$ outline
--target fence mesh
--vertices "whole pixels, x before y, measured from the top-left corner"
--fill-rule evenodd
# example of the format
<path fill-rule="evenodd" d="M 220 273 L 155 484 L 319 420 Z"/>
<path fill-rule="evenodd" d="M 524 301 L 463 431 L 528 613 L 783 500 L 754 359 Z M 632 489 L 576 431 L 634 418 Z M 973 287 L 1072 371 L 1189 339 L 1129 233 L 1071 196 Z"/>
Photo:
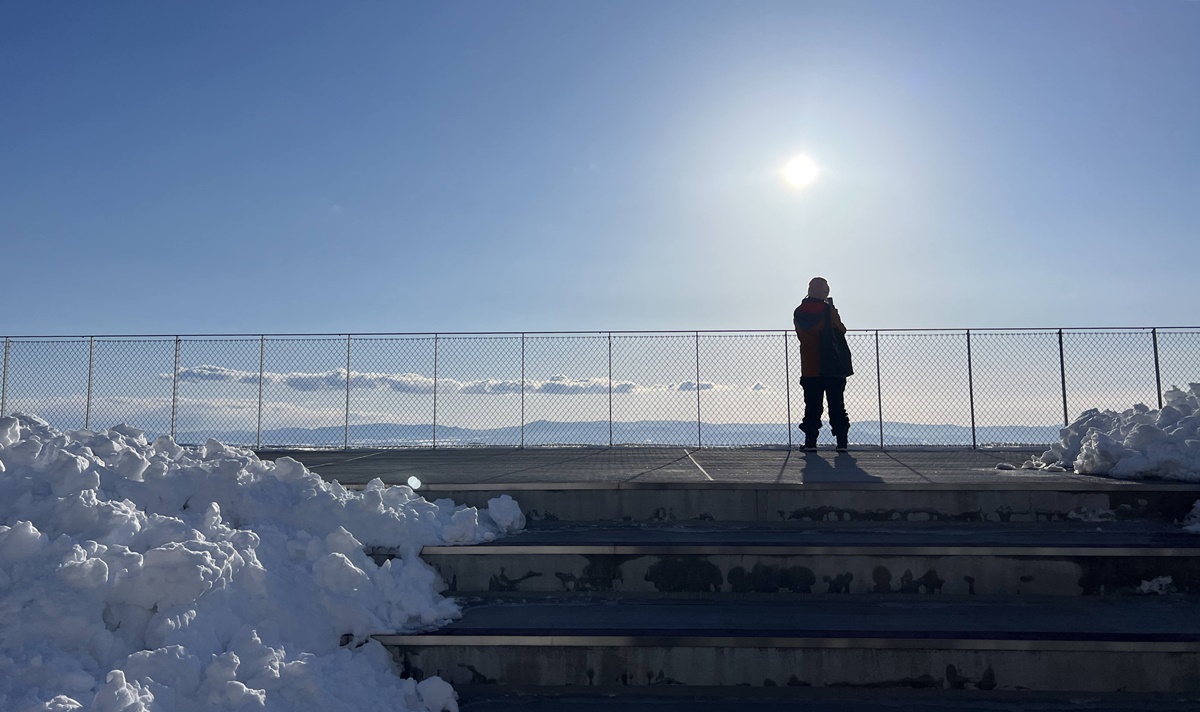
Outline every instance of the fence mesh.
<path fill-rule="evenodd" d="M 971 347 L 976 441 L 979 446 L 1038 445 L 1053 441 L 1063 423 L 1060 369 L 1057 334 L 1044 332 L 971 332 Z"/>
<path fill-rule="evenodd" d="M 87 409 L 90 339 L 72 339 L 68 340 L 12 340 L 9 344 L 4 394 L 5 415 L 15 412 L 36 414 L 64 429 L 80 429 L 91 423 Z"/>
<path fill-rule="evenodd" d="M 99 427 L 107 427 L 114 424 L 126 423 L 146 431 L 150 437 L 171 433 L 172 397 L 175 344 L 174 340 L 155 339 L 141 340 L 110 340 L 98 339 L 94 341 L 93 382 L 91 405 L 91 423 Z"/>
<path fill-rule="evenodd" d="M 700 443 L 706 446 L 747 446 L 787 443 L 789 435 L 788 386 L 784 361 L 789 354 L 786 334 L 768 334 L 701 334 L 699 338 L 699 367 L 702 383 L 713 386 L 700 391 Z"/>
<path fill-rule="evenodd" d="M 609 338 L 605 336 L 573 336 L 531 336 L 524 339 L 525 385 L 523 443 L 529 446 L 554 445 L 610 445 L 612 436 L 609 424 L 611 395 L 609 373 Z"/>
<path fill-rule="evenodd" d="M 518 334 L 4 338 L 0 414 L 34 413 L 63 429 L 108 427 L 124 421 L 153 435 L 172 432 L 181 443 L 200 443 L 211 437 L 236 445 L 290 447 L 606 446 L 610 445 L 787 446 L 795 444 L 803 409 L 800 350 L 791 331 L 698 332 Z M 1089 408 L 1124 410 L 1139 402 L 1157 408 L 1163 391 L 1200 381 L 1200 328 L 1162 329 L 907 331 L 860 331 L 848 333 L 856 374 L 848 379 L 846 393 L 851 442 L 860 446 L 1043 446 L 1055 440 L 1062 423 Z M 826 413 L 821 442 L 830 440 Z"/>
<path fill-rule="evenodd" d="M 1200 382 L 1200 331 L 1192 330 L 1159 330 L 1157 334 L 1160 358 L 1160 378 L 1164 392 L 1174 387 L 1186 390 L 1191 383 Z"/>
<path fill-rule="evenodd" d="M 183 339 L 180 343 L 180 366 L 176 399 L 176 438 L 181 442 L 196 443 L 212 437 L 230 444 L 256 446 L 260 441 L 260 385 L 259 376 L 264 339 Z"/>
<path fill-rule="evenodd" d="M 1121 411 L 1139 403 L 1157 407 L 1158 398 L 1154 372 L 1155 356 L 1151 331 L 1104 331 L 1073 333 L 1063 333 L 1067 409 L 1069 421 L 1075 419 L 1085 410 L 1093 408 Z"/>
<path fill-rule="evenodd" d="M 262 445 L 276 447 L 341 447 L 346 444 L 347 362 L 346 338 L 287 338 L 265 340 L 263 378 Z"/>
<path fill-rule="evenodd" d="M 521 342 L 520 336 L 492 336 L 470 337 L 441 337 L 438 341 L 438 404 L 436 437 L 439 445 L 452 446 L 474 446 L 481 445 L 518 446 L 521 438 Z"/>
<path fill-rule="evenodd" d="M 613 336 L 613 444 L 667 445 L 674 444 L 700 445 L 701 437 L 698 416 L 698 389 L 704 389 L 704 383 L 697 384 L 696 361 L 697 336 L 693 334 L 640 334 Z"/>
<path fill-rule="evenodd" d="M 884 441 L 895 445 L 971 445 L 970 404 L 965 333 L 898 333 L 881 340 L 879 357 Z"/>
<path fill-rule="evenodd" d="M 351 346 L 351 375 L 349 440 L 352 447 L 432 447 L 434 435 L 434 373 L 435 339 L 430 337 L 392 338 L 354 337 Z"/>

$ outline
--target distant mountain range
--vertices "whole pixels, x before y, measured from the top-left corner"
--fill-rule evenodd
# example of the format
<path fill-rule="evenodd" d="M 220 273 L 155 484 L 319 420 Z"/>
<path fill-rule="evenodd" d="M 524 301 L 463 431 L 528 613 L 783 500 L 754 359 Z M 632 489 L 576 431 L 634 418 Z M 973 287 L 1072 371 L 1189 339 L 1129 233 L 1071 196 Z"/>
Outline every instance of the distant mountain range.
<path fill-rule="evenodd" d="M 702 423 L 698 430 L 696 421 L 647 420 L 611 423 L 612 443 L 619 445 L 696 445 L 698 441 L 707 446 L 787 446 L 789 426 L 781 424 Z M 609 445 L 610 425 L 608 421 L 569 422 L 538 420 L 524 426 L 524 444 L 529 446 Z M 935 425 L 883 421 L 884 444 L 891 446 L 972 446 L 971 427 L 945 424 Z M 431 447 L 436 433 L 432 424 L 403 425 L 391 423 L 351 424 L 349 430 L 350 445 L 357 447 Z M 436 444 L 444 447 L 512 446 L 522 443 L 521 427 L 517 426 L 479 429 L 437 425 Z M 1046 446 L 1058 440 L 1059 426 L 978 426 L 974 442 L 980 446 Z M 344 425 L 318 428 L 284 428 L 264 430 L 261 439 L 263 447 L 342 447 L 346 437 Z M 255 431 L 247 430 L 178 432 L 177 442 L 195 444 L 214 438 L 228 444 L 254 445 L 258 439 Z M 860 421 L 851 424 L 850 441 L 857 444 L 878 445 L 880 441 L 879 421 Z M 793 445 L 804 439 L 796 430 L 792 432 Z M 821 439 L 830 439 L 827 426 Z"/>

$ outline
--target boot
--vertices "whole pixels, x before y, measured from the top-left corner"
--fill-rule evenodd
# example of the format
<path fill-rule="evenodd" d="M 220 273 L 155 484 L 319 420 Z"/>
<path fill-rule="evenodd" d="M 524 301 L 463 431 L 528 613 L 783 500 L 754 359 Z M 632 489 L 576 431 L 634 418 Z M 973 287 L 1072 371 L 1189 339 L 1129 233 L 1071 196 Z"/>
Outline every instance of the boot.
<path fill-rule="evenodd" d="M 805 433 L 805 440 L 803 448 L 806 451 L 815 451 L 817 448 L 818 434 L 811 434 Z"/>
<path fill-rule="evenodd" d="M 846 451 L 848 448 L 848 435 L 837 435 L 836 438 L 836 451 Z"/>

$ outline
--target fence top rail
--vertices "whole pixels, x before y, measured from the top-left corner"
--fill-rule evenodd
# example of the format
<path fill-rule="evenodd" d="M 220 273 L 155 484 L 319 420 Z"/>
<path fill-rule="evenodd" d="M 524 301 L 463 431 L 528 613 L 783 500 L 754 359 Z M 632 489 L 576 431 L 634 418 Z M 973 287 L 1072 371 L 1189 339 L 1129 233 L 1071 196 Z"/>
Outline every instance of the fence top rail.
<path fill-rule="evenodd" d="M 154 339 L 249 339 L 274 338 L 414 337 L 434 338 L 439 337 L 538 336 L 674 335 L 717 334 L 768 334 L 791 333 L 792 328 L 772 329 L 726 329 L 624 330 L 530 331 L 388 332 L 288 333 L 222 333 L 163 334 L 9 335 L 0 337 L 7 340 Z M 1172 331 L 1181 330 L 1200 330 L 1200 326 L 1105 326 L 1101 327 L 1032 327 L 878 328 L 848 329 L 852 333 L 997 333 L 1021 332 L 1026 333 L 1091 332 L 1146 332 L 1156 330 Z"/>

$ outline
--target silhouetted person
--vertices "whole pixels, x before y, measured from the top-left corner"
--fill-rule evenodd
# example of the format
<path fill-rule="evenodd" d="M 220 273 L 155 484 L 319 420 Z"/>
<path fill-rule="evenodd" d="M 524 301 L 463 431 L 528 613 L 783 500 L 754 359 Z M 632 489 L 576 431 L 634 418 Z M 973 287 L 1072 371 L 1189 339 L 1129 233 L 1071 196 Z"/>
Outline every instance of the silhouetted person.
<path fill-rule="evenodd" d="M 837 450 L 845 450 L 848 444 L 849 419 L 845 408 L 844 395 L 847 377 L 853 373 L 849 352 L 844 336 L 846 329 L 829 295 L 830 289 L 827 281 L 822 277 L 814 277 L 809 283 L 807 296 L 794 311 L 793 320 L 801 348 L 801 385 L 804 393 L 805 409 L 804 416 L 799 428 L 805 435 L 804 450 L 815 450 L 822 422 L 823 400 L 828 400 L 831 431 L 836 439 Z"/>

